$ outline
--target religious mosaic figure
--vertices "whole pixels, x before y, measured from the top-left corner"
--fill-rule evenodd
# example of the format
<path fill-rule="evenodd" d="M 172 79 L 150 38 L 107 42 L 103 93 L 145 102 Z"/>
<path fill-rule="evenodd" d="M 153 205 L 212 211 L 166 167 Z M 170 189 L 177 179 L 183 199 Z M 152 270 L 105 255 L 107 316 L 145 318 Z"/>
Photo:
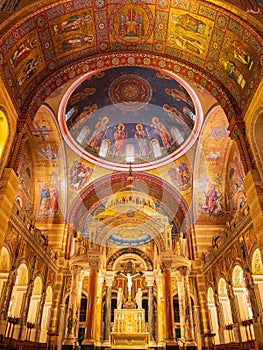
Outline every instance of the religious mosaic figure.
<path fill-rule="evenodd" d="M 215 184 L 211 184 L 210 188 L 209 189 L 205 194 L 205 202 L 204 211 L 210 215 L 208 216 L 212 216 L 222 211 L 222 208 L 220 203 L 220 199 L 221 197 L 216 189 L 216 188 Z"/>
<path fill-rule="evenodd" d="M 45 183 L 41 191 L 40 205 L 39 210 L 39 215 L 42 216 L 48 216 L 49 212 L 50 204 L 50 192 L 49 187 L 47 183 Z"/>
<path fill-rule="evenodd" d="M 166 149 L 170 147 L 171 147 L 171 136 L 164 123 L 160 121 L 157 117 L 153 117 L 152 119 L 154 131 L 160 136 L 163 146 Z"/>
<path fill-rule="evenodd" d="M 221 60 L 221 62 L 225 68 L 225 71 L 228 76 L 243 88 L 245 87 L 246 81 L 244 78 L 243 74 L 241 73 L 234 60 L 229 60 L 227 61 Z"/>
<path fill-rule="evenodd" d="M 189 95 L 184 91 L 178 88 L 174 88 L 170 89 L 171 88 L 165 88 L 165 93 L 168 95 L 172 96 L 174 100 L 179 101 L 183 101 L 192 106 L 193 108 L 193 102 Z"/>
<path fill-rule="evenodd" d="M 37 55 L 33 58 L 28 59 L 22 69 L 19 73 L 17 77 L 17 81 L 20 86 L 24 84 L 23 83 L 29 79 L 34 75 L 36 71 L 39 67 L 42 62 L 42 57 L 41 57 Z"/>
<path fill-rule="evenodd" d="M 167 104 L 165 104 L 163 105 L 163 109 L 166 113 L 167 111 L 168 116 L 177 123 L 178 127 L 181 127 L 182 130 L 188 130 L 189 128 L 188 124 L 186 122 L 181 112 L 175 107 L 171 106 Z"/>
<path fill-rule="evenodd" d="M 54 25 L 53 29 L 55 34 L 61 34 L 79 30 L 80 29 L 85 25 L 91 22 L 91 16 L 87 14 L 85 15 L 74 14 L 74 15 L 69 16 L 67 20 L 63 21 L 62 22 L 55 25 Z"/>
<path fill-rule="evenodd" d="M 92 41 L 94 40 L 94 36 L 91 34 L 78 34 L 80 35 L 76 35 L 68 39 L 63 41 L 61 45 L 61 52 L 69 51 L 80 47 L 87 44 L 91 45 Z"/>
<path fill-rule="evenodd" d="M 49 202 L 50 207 L 50 211 L 52 215 L 55 215 L 58 211 L 59 205 L 58 201 L 59 193 L 58 188 L 55 183 L 51 185 L 50 190 L 50 204 Z"/>
<path fill-rule="evenodd" d="M 145 130 L 143 128 L 142 124 L 137 124 L 136 127 L 136 131 L 133 138 L 137 140 L 140 152 L 140 156 L 142 157 L 146 157 L 147 155 L 147 134 Z"/>
<path fill-rule="evenodd" d="M 113 152 L 114 156 L 120 156 L 123 152 L 124 148 L 124 144 L 126 139 L 125 127 L 124 124 L 119 124 L 115 132 L 114 133 L 114 147 Z"/>
<path fill-rule="evenodd" d="M 82 101 L 87 98 L 87 97 L 92 95 L 95 94 L 96 90 L 95 88 L 85 87 L 87 88 L 83 88 L 80 92 L 75 93 L 72 95 L 70 97 L 67 106 L 68 104 L 68 109 L 72 108 L 74 105 Z"/>
<path fill-rule="evenodd" d="M 78 137 L 82 130 L 90 119 L 93 113 L 94 112 L 98 109 L 98 105 L 96 104 L 91 104 L 93 105 L 85 106 L 82 112 L 78 115 L 74 121 L 69 120 L 67 124 L 70 129 L 70 133 L 75 137 Z M 72 122 L 72 126 L 70 125 Z"/>
<path fill-rule="evenodd" d="M 99 141 L 104 135 L 106 131 L 108 122 L 109 120 L 107 116 L 105 116 L 95 125 L 95 129 L 88 143 L 89 146 L 92 147 L 96 147 Z"/>
<path fill-rule="evenodd" d="M 206 24 L 197 18 L 194 17 L 188 14 L 182 14 L 180 15 L 172 15 L 172 17 L 171 19 L 173 24 L 182 28 L 187 31 L 193 32 L 194 33 L 205 34 L 206 26 Z"/>
<path fill-rule="evenodd" d="M 234 50 L 234 58 L 238 59 L 241 63 L 245 65 L 249 70 L 251 69 L 253 64 L 253 60 L 252 59 L 248 53 L 244 48 L 240 42 L 236 40 L 235 40 L 231 43 Z"/>
<path fill-rule="evenodd" d="M 10 57 L 10 62 L 13 68 L 15 68 L 23 59 L 27 58 L 29 54 L 33 51 L 33 49 L 37 48 L 37 45 L 38 41 L 36 37 L 31 37 L 33 38 L 28 38 L 22 42 L 14 52 L 11 58 Z"/>
<path fill-rule="evenodd" d="M 185 162 L 181 162 L 180 164 L 174 164 L 168 171 L 168 173 L 172 181 L 179 189 L 180 190 L 187 190 L 191 185 L 191 173 L 188 166 Z"/>
<path fill-rule="evenodd" d="M 73 165 L 70 171 L 70 183 L 71 187 L 77 190 L 84 186 L 88 181 L 93 172 L 93 169 L 84 164 L 83 163 L 76 160 L 75 160 Z"/>

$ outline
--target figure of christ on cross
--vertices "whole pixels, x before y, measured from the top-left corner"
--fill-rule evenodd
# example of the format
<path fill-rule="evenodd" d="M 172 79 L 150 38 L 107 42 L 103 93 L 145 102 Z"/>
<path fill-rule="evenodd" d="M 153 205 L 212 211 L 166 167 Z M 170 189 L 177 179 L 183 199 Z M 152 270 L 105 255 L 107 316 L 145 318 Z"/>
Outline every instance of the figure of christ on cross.
<path fill-rule="evenodd" d="M 126 278 L 127 278 L 128 291 L 128 295 L 131 296 L 132 283 L 132 279 L 136 276 L 140 274 L 138 273 L 134 275 L 129 274 L 131 273 L 127 273 L 127 275 L 126 275 L 122 273 L 120 274 L 122 275 Z"/>

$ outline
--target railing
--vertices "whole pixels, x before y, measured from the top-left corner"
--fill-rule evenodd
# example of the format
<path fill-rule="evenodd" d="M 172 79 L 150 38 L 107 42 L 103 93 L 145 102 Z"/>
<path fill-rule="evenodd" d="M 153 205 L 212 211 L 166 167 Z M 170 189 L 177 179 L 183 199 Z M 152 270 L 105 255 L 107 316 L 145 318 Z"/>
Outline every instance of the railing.
<path fill-rule="evenodd" d="M 216 345 L 214 347 L 215 350 L 258 350 L 258 346 L 256 341 L 252 340 L 250 341 L 237 343 L 233 343 Z"/>
<path fill-rule="evenodd" d="M 6 338 L 2 340 L 2 345 L 0 342 L 0 350 L 2 349 L 11 350 L 46 350 L 47 346 L 47 344 L 46 343 L 42 343 L 26 341 L 17 340 L 10 338 Z"/>

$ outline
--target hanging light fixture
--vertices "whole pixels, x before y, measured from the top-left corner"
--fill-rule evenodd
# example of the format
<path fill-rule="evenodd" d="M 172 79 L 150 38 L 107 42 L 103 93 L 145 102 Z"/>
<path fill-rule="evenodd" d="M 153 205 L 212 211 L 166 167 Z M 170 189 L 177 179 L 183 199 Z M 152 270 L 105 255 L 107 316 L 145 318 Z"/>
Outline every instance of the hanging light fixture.
<path fill-rule="evenodd" d="M 133 183 L 134 177 L 132 171 L 132 164 L 130 161 L 129 166 L 129 171 L 127 177 L 127 186 L 131 186 Z"/>

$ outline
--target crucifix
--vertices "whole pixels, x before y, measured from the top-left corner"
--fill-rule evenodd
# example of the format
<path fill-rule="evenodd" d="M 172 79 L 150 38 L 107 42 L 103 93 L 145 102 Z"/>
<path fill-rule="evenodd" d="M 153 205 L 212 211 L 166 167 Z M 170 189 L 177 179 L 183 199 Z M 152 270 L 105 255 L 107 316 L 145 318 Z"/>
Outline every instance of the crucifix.
<path fill-rule="evenodd" d="M 129 274 L 131 273 L 127 273 L 127 275 L 126 275 L 122 273 L 120 274 L 123 275 L 126 279 L 127 277 L 128 291 L 128 295 L 131 296 L 132 283 L 132 279 L 136 276 L 140 274 L 138 273 L 134 275 Z"/>

